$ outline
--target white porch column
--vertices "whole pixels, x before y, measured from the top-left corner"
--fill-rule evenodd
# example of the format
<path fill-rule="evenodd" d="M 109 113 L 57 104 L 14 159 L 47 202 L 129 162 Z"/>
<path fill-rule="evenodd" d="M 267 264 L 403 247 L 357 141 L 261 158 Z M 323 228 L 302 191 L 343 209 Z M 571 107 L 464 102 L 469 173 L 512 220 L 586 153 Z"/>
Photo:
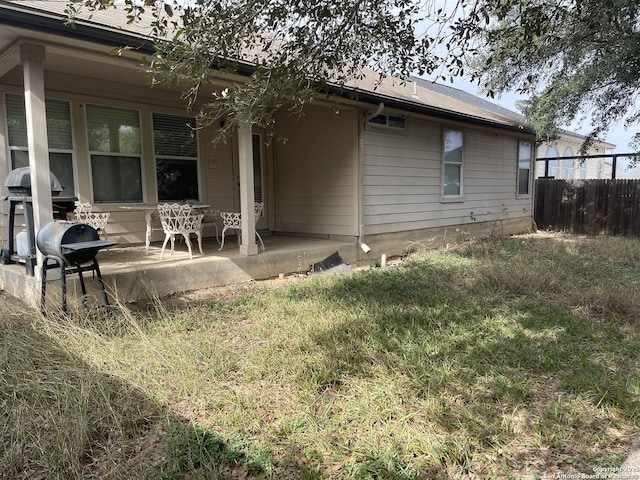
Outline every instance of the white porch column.
<path fill-rule="evenodd" d="M 239 173 L 240 177 L 240 209 L 242 216 L 241 244 L 239 250 L 241 255 L 248 256 L 258 254 L 258 248 L 255 237 L 254 186 L 253 157 L 253 150 L 251 122 L 247 120 L 240 124 L 238 131 Z"/>
<path fill-rule="evenodd" d="M 47 128 L 45 104 L 44 75 L 45 46 L 32 44 L 21 45 L 21 59 L 24 75 L 24 87 L 28 146 L 35 232 L 37 234 L 41 226 L 53 218 L 48 147 Z M 37 280 L 41 282 L 42 276 L 43 255 L 37 251 L 37 267 L 35 271 Z"/>

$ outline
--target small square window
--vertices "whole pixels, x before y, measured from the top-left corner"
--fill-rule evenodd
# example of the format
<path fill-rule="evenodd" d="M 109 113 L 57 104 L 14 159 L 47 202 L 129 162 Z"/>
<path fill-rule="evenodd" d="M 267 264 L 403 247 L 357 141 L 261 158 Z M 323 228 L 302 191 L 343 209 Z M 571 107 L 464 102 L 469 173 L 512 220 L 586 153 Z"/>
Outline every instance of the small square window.
<path fill-rule="evenodd" d="M 370 119 L 369 118 L 369 123 L 378 126 L 383 126 L 392 129 L 404 130 L 406 127 L 406 120 L 404 117 L 391 115 L 378 115 Z"/>
<path fill-rule="evenodd" d="M 370 123 L 380 125 L 386 125 L 387 123 L 387 116 L 385 115 L 378 115 L 368 120 Z"/>
<path fill-rule="evenodd" d="M 405 118 L 396 116 L 390 116 L 392 115 L 388 116 L 388 120 L 387 124 L 389 127 L 396 128 L 404 129 L 405 127 Z"/>

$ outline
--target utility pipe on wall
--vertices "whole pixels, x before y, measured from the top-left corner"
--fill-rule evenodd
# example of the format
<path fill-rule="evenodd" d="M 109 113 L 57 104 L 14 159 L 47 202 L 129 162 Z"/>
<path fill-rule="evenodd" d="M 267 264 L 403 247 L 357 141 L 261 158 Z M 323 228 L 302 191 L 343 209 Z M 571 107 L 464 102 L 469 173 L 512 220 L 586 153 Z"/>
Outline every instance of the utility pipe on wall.
<path fill-rule="evenodd" d="M 358 224 L 359 228 L 358 233 L 358 244 L 364 253 L 368 253 L 371 249 L 364 241 L 363 205 L 364 175 L 363 176 L 364 164 L 364 143 L 363 134 L 366 123 L 382 113 L 385 107 L 384 103 L 380 102 L 376 111 L 371 114 L 365 116 L 360 122 L 359 135 L 359 146 L 358 159 L 359 163 L 358 170 L 359 181 L 358 186 L 359 190 L 358 201 Z"/>

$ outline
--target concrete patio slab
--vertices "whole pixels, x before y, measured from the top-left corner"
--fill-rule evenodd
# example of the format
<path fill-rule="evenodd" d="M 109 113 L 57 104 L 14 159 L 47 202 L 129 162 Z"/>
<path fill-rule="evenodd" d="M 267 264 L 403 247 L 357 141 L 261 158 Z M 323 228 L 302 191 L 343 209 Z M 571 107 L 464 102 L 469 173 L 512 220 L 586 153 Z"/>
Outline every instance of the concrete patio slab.
<path fill-rule="evenodd" d="M 337 251 L 347 263 L 356 262 L 358 258 L 358 247 L 352 242 L 276 235 L 265 237 L 266 250 L 256 256 L 240 256 L 235 239 L 227 243 L 223 251 L 218 251 L 219 245 L 213 240 L 207 240 L 203 246 L 204 255 L 194 254 L 193 259 L 189 259 L 186 245 L 177 241 L 173 255 L 167 249 L 160 260 L 161 244 L 152 244 L 147 255 L 144 246 L 115 247 L 100 251 L 97 257 L 101 271 L 111 297 L 117 296 L 119 302 L 131 302 L 157 296 L 163 296 L 210 287 L 276 277 L 282 274 L 307 272 L 312 264 L 320 261 Z M 23 264 L 0 265 L 0 289 L 33 305 L 38 305 L 40 300 L 40 290 L 35 278 L 27 275 Z M 47 276 L 47 300 L 50 292 L 61 291 L 58 269 L 51 269 Z M 69 297 L 80 291 L 76 274 L 67 276 Z M 98 281 L 90 282 L 93 276 L 92 272 L 84 274 L 88 290 L 99 291 Z"/>

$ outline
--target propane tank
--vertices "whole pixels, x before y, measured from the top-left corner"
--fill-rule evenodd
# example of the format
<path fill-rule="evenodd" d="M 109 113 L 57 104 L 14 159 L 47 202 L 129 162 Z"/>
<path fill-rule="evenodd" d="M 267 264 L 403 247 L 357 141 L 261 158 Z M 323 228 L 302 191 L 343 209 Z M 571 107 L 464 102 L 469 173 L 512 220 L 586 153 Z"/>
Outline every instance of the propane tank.
<path fill-rule="evenodd" d="M 22 257 L 26 257 L 29 253 L 29 248 L 27 235 L 27 231 L 20 231 L 16 236 L 16 245 L 17 255 Z"/>

